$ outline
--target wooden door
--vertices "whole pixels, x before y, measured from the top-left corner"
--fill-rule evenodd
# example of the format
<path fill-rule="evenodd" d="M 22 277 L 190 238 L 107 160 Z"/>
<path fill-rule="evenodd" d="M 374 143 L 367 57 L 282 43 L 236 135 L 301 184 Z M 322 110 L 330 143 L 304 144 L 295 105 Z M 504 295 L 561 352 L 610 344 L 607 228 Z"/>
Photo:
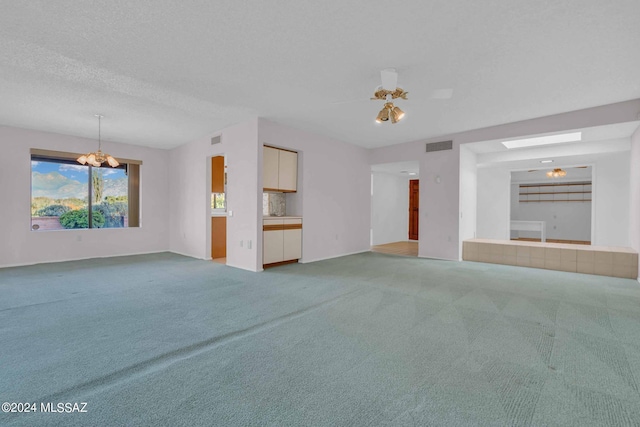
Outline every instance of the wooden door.
<path fill-rule="evenodd" d="M 410 180 L 409 183 L 409 231 L 408 229 L 409 240 L 418 240 L 419 232 L 419 180 Z"/>
<path fill-rule="evenodd" d="M 226 257 L 226 216 L 212 216 L 211 219 L 211 258 L 213 259 Z"/>

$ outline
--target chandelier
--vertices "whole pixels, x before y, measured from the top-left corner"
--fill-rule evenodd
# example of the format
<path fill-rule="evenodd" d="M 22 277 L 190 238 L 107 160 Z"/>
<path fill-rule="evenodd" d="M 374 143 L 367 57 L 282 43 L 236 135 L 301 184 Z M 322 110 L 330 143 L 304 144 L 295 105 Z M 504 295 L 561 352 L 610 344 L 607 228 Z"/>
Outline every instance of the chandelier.
<path fill-rule="evenodd" d="M 99 146 L 97 151 L 88 153 L 81 156 L 76 160 L 83 165 L 87 164 L 96 167 L 100 167 L 106 161 L 110 167 L 115 167 L 119 166 L 119 162 L 115 158 L 108 154 L 101 151 L 101 121 L 102 115 L 94 115 L 98 118 L 99 124 L 99 130 L 98 134 L 99 138 Z"/>
<path fill-rule="evenodd" d="M 546 173 L 547 177 L 552 178 L 556 178 L 563 177 L 567 175 L 567 172 L 560 168 L 556 168 L 551 171 L 549 171 Z"/>

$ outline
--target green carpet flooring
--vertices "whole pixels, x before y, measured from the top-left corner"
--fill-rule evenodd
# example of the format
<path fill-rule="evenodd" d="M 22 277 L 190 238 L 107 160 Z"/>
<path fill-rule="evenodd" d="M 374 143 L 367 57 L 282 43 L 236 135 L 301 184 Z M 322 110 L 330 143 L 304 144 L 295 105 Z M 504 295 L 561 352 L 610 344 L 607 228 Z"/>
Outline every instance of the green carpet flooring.
<path fill-rule="evenodd" d="M 633 280 L 468 262 L 460 263 L 368 253 L 308 264 L 293 264 L 256 274 L 170 253 L 0 269 L 0 402 L 36 402 L 37 413 L 0 413 L 0 425 L 19 426 L 558 426 L 640 426 L 640 284 Z M 40 403 L 87 402 L 86 413 L 40 413 Z"/>

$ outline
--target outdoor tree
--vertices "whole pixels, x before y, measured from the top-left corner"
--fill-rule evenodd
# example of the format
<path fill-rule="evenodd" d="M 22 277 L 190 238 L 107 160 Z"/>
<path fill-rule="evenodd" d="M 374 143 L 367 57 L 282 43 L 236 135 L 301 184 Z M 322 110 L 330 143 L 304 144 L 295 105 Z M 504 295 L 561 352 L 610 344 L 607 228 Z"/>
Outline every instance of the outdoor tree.
<path fill-rule="evenodd" d="M 104 174 L 101 168 L 93 168 L 92 173 L 92 179 L 93 201 L 95 203 L 100 203 L 102 200 L 104 189 Z"/>

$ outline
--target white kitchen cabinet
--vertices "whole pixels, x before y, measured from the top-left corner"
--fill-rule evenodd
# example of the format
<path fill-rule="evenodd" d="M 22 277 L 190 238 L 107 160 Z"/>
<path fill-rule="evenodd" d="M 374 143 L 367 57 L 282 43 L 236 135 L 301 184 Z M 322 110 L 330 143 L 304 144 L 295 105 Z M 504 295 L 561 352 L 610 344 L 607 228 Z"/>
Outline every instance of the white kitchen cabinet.
<path fill-rule="evenodd" d="M 302 252 L 302 218 L 284 218 L 280 219 L 263 219 L 263 265 L 267 266 L 280 263 L 290 262 L 294 262 L 301 258 Z"/>
<path fill-rule="evenodd" d="M 279 166 L 278 183 L 280 191 L 289 192 L 297 192 L 297 160 L 298 156 L 296 152 L 281 150 L 279 150 Z"/>
<path fill-rule="evenodd" d="M 263 242 L 263 264 L 270 264 L 284 261 L 283 253 L 284 237 L 284 233 L 281 231 L 264 231 Z"/>
<path fill-rule="evenodd" d="M 293 192 L 297 192 L 297 160 L 298 156 L 297 152 L 275 148 L 268 146 L 264 146 L 263 155 L 263 191 Z"/>
<path fill-rule="evenodd" d="M 283 261 L 288 260 L 301 259 L 302 239 L 302 228 L 289 230 L 285 229 L 283 233 Z"/>
<path fill-rule="evenodd" d="M 263 186 L 265 190 L 276 190 L 279 186 L 279 150 L 275 148 L 264 146 L 263 157 Z"/>

